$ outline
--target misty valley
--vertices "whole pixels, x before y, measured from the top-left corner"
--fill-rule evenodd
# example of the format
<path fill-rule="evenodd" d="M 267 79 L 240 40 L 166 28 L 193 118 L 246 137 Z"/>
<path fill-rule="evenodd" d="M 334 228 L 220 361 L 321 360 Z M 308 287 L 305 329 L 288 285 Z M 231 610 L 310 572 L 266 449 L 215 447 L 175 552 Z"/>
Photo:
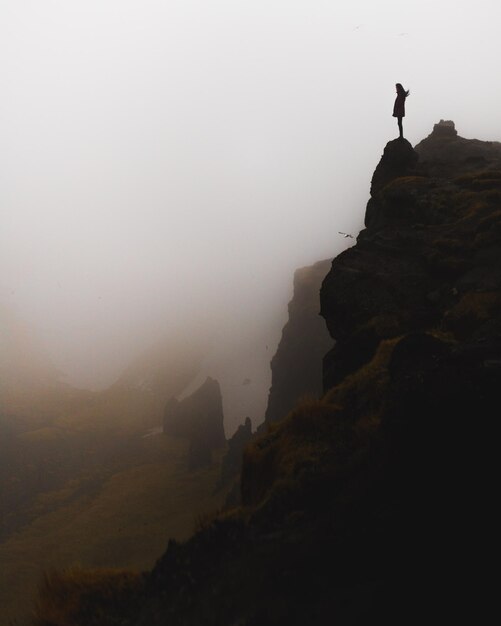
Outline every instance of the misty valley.
<path fill-rule="evenodd" d="M 479 555 L 491 540 L 483 513 L 486 495 L 492 488 L 497 396 L 501 375 L 501 143 L 460 137 L 453 122 L 441 120 L 415 148 L 403 138 L 388 142 L 373 174 L 364 228 L 348 249 L 290 273 L 294 290 L 276 350 L 268 356 L 272 382 L 265 399 L 250 377 L 242 380 L 232 394 L 252 394 L 267 407 L 259 419 L 227 409 L 226 388 L 210 370 L 210 343 L 183 331 L 145 350 L 104 390 L 86 390 L 64 382 L 31 333 L 8 308 L 2 309 L 2 353 L 0 357 L 0 622 L 20 626 L 206 626 L 338 625 L 447 623 L 468 611 L 479 617 L 477 568 Z"/>
<path fill-rule="evenodd" d="M 82 391 L 61 383 L 38 363 L 37 372 L 30 371 L 31 361 L 24 345 L 26 362 L 18 362 L 16 372 L 8 360 L 3 362 L 0 457 L 1 513 L 1 562 L 0 613 L 2 622 L 30 613 L 33 594 L 42 572 L 78 564 L 90 567 L 132 567 L 138 569 L 150 567 L 165 547 L 168 537 L 185 538 L 192 532 L 198 516 L 219 508 L 225 496 L 225 487 L 216 490 L 225 443 L 224 437 L 208 452 L 215 457 L 193 468 L 189 465 L 190 439 L 163 435 L 162 416 L 167 399 L 181 392 L 198 370 L 198 356 L 178 353 L 171 345 L 162 363 L 152 358 L 147 369 L 142 365 L 130 369 L 110 388 L 101 392 Z"/>
<path fill-rule="evenodd" d="M 435 626 L 491 624 L 498 613 L 496 579 L 499 390 L 501 386 L 501 86 L 499 79 L 501 3 L 497 0 L 423 2 L 295 0 L 0 0 L 0 626 Z"/>
<path fill-rule="evenodd" d="M 218 381 L 204 375 L 207 346 L 202 340 L 197 346 L 180 336 L 164 344 L 156 345 L 125 369 L 117 381 L 104 391 L 82 390 L 63 382 L 30 332 L 9 310 L 2 310 L 2 325 L 0 478 L 1 496 L 0 559 L 2 563 L 0 593 L 0 619 L 2 623 L 31 624 L 39 595 L 44 598 L 43 582 L 63 573 L 66 578 L 73 576 L 77 587 L 86 576 L 117 575 L 124 570 L 135 576 L 152 568 L 170 539 L 185 540 L 219 512 L 241 504 L 239 481 L 243 451 L 253 436 L 251 418 L 240 415 L 241 423 L 226 439 L 223 399 Z M 294 327 L 302 328 L 302 346 L 293 339 L 283 340 L 275 358 L 284 361 L 296 354 L 301 357 L 295 368 L 288 368 L 290 379 L 273 386 L 266 420 L 277 420 L 305 393 L 319 395 L 321 388 L 320 358 L 330 344 L 330 338 L 318 313 L 318 289 L 331 261 L 325 261 L 296 272 L 289 321 L 283 332 L 294 335 Z M 69 618 L 61 606 L 51 619 L 65 623 Z M 245 388 L 253 383 L 247 379 L 241 383 Z M 40 613 L 47 611 L 42 598 Z"/>

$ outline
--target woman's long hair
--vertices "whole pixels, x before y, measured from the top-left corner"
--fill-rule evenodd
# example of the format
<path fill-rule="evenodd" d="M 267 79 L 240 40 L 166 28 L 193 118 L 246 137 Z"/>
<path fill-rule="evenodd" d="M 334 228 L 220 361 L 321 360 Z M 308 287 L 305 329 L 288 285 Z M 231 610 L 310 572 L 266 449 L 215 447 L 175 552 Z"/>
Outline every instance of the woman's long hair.
<path fill-rule="evenodd" d="M 402 84 L 398 83 L 396 85 L 396 90 L 397 88 L 398 95 L 406 97 L 410 94 L 410 91 L 408 89 L 407 91 L 403 88 Z"/>

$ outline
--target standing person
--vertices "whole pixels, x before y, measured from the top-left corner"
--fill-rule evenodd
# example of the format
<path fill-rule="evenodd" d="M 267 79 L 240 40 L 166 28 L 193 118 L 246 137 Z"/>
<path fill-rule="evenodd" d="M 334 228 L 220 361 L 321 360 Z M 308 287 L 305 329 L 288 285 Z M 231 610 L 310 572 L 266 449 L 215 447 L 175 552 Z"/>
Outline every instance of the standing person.
<path fill-rule="evenodd" d="M 397 96 L 394 105 L 393 113 L 393 117 L 397 117 L 399 132 L 399 138 L 403 140 L 403 131 L 402 118 L 405 117 L 405 101 L 410 92 L 405 90 L 401 83 L 395 84 Z"/>

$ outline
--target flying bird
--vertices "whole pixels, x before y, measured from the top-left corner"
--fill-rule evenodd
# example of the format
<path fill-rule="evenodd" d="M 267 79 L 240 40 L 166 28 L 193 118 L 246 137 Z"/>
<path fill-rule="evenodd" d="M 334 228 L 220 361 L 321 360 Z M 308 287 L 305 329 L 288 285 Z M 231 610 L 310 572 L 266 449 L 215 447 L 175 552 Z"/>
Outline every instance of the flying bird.
<path fill-rule="evenodd" d="M 353 238 L 353 235 L 341 232 L 342 231 L 338 231 L 338 233 L 344 235 L 345 238 L 350 237 L 348 238 Z"/>

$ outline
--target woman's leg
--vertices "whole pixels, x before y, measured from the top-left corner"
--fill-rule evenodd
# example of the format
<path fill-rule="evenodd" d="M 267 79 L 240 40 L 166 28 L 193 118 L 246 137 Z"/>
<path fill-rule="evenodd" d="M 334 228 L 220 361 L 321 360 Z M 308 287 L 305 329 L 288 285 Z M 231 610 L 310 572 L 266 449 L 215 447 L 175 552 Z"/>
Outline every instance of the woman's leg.
<path fill-rule="evenodd" d="M 403 130 L 402 117 L 398 117 L 397 119 L 398 119 L 399 137 L 399 138 L 403 138 Z"/>

